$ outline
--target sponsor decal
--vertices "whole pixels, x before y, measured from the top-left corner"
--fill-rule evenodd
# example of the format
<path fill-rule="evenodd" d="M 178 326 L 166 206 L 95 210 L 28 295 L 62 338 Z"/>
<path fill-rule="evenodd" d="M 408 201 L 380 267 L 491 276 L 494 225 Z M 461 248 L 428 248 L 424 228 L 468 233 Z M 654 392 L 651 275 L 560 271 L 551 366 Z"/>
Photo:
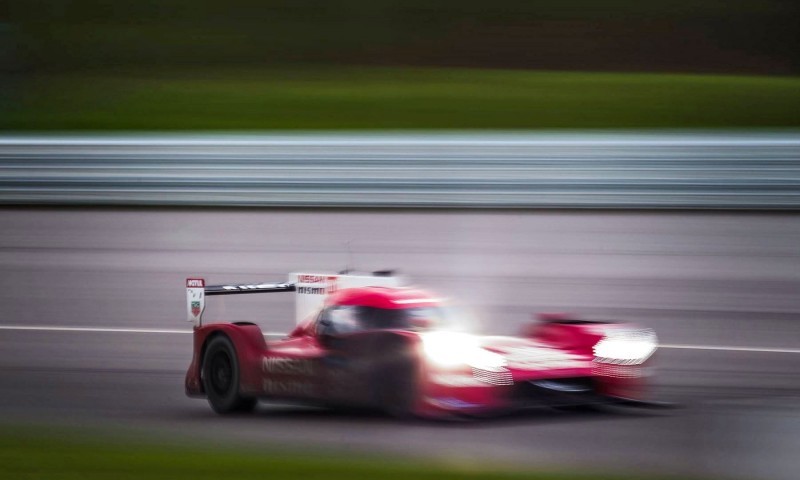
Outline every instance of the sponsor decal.
<path fill-rule="evenodd" d="M 314 374 L 312 361 L 305 359 L 282 358 L 274 357 L 267 357 L 262 359 L 262 369 L 264 373 L 287 375 L 310 376 Z"/>
<path fill-rule="evenodd" d="M 204 288 L 204 279 L 196 279 L 188 278 L 186 281 L 186 287 L 189 288 Z"/>
<path fill-rule="evenodd" d="M 263 380 L 263 388 L 266 393 L 275 395 L 286 396 L 313 396 L 313 388 L 311 384 L 304 382 L 288 381 L 268 379 Z"/>
<path fill-rule="evenodd" d="M 304 274 L 298 276 L 298 284 L 296 288 L 297 293 L 303 294 L 320 295 L 329 295 L 336 292 L 338 289 L 338 276 L 310 275 Z"/>
<path fill-rule="evenodd" d="M 337 277 L 335 276 L 328 276 L 327 279 L 326 293 L 330 295 L 331 294 L 335 293 L 338 289 L 337 282 Z"/>
<path fill-rule="evenodd" d="M 201 313 L 201 306 L 200 301 L 191 301 L 191 311 L 192 315 L 196 317 L 197 316 Z"/>
<path fill-rule="evenodd" d="M 322 295 L 326 294 L 326 287 L 314 287 L 298 286 L 296 290 L 300 294 L 305 294 Z"/>
<path fill-rule="evenodd" d="M 325 283 L 327 278 L 329 277 L 321 275 L 313 275 L 303 274 L 298 276 L 298 283 L 308 284 L 313 283 Z"/>

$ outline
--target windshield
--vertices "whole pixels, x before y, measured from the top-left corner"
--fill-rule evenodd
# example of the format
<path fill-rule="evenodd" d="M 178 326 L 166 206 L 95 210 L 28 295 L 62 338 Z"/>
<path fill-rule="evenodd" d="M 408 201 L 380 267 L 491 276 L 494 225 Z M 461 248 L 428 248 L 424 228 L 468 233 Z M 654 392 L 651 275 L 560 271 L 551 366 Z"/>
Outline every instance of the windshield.
<path fill-rule="evenodd" d="M 401 309 L 387 309 L 363 306 L 336 306 L 323 313 L 323 321 L 336 333 L 342 334 L 362 331 L 395 329 L 419 331 L 432 330 L 464 330 L 467 326 L 464 316 L 451 307 L 437 306 L 414 307 Z"/>
<path fill-rule="evenodd" d="M 360 321 L 362 328 L 370 330 L 375 329 L 392 329 L 415 330 L 441 329 L 455 327 L 458 320 L 448 307 L 437 306 L 419 307 L 401 309 L 385 309 L 370 307 L 360 307 Z"/>

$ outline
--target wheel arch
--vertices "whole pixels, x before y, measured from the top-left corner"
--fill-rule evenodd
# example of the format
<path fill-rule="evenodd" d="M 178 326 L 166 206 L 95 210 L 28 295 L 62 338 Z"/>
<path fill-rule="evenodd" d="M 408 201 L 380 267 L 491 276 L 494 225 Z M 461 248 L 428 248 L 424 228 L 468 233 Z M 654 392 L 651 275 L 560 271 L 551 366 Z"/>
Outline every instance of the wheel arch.
<path fill-rule="evenodd" d="M 262 382 L 260 370 L 261 359 L 267 347 L 261 329 L 255 324 L 247 322 L 237 322 L 206 325 L 194 330 L 194 348 L 193 359 L 186 377 L 186 395 L 202 397 L 206 396 L 201 376 L 203 363 L 208 346 L 213 339 L 222 336 L 227 337 L 232 343 L 240 371 L 240 392 L 245 395 L 254 395 L 260 391 Z"/>

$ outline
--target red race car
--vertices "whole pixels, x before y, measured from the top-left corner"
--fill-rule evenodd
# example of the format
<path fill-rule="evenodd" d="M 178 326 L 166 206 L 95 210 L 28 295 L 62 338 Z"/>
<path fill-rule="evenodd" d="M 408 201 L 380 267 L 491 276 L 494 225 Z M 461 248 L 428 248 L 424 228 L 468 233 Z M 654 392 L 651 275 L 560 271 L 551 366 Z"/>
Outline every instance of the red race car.
<path fill-rule="evenodd" d="M 649 367 L 658 342 L 652 330 L 621 324 L 581 321 L 558 315 L 540 316 L 540 321 L 525 328 L 519 336 L 477 336 L 464 331 L 462 317 L 442 299 L 423 290 L 402 286 L 401 279 L 385 271 L 370 275 L 294 273 L 286 283 L 207 286 L 202 278 L 187 278 L 188 320 L 194 323 L 194 355 L 185 380 L 187 395 L 207 398 L 213 410 L 220 413 L 252 410 L 259 399 L 276 399 L 335 406 L 379 408 L 399 416 L 442 417 L 454 415 L 482 415 L 529 406 L 578 406 L 612 402 L 642 402 L 646 401 Z M 285 338 L 268 342 L 259 327 L 249 322 L 202 324 L 205 296 L 258 293 L 295 292 L 298 324 Z"/>

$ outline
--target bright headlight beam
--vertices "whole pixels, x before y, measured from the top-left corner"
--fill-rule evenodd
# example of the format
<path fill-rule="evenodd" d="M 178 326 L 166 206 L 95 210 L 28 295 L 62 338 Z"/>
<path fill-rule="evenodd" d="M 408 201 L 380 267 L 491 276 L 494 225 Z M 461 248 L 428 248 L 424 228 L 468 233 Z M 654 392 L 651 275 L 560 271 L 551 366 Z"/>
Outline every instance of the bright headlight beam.
<path fill-rule="evenodd" d="M 595 360 L 602 363 L 625 364 L 640 364 L 647 360 L 656 350 L 658 346 L 657 338 L 655 334 L 652 330 L 637 330 L 635 331 L 626 331 L 609 333 L 594 346 L 594 352 Z"/>
<path fill-rule="evenodd" d="M 422 336 L 424 352 L 430 361 L 440 367 L 453 367 L 464 365 L 491 371 L 496 371 L 503 368 L 506 364 L 505 359 L 500 355 L 481 348 L 477 338 L 469 334 L 453 332 L 429 332 Z"/>
<path fill-rule="evenodd" d="M 451 332 L 430 332 L 422 336 L 424 350 L 427 357 L 435 364 L 445 367 L 451 367 L 466 363 L 465 360 L 475 350 L 479 348 L 476 338 L 467 334 Z"/>

